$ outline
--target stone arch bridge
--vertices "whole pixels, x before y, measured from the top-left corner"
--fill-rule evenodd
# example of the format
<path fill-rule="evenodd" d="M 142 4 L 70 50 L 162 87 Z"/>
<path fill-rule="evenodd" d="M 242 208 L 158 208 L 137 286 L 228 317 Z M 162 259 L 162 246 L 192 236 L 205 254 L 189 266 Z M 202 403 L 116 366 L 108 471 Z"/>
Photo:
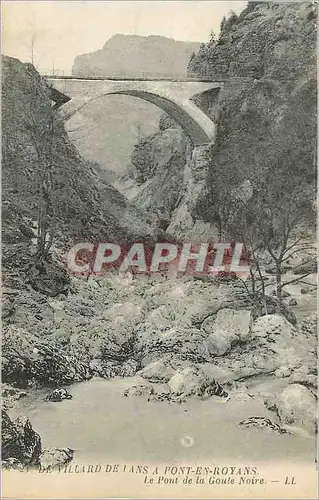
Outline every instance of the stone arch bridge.
<path fill-rule="evenodd" d="M 214 141 L 216 130 L 216 125 L 191 99 L 203 93 L 212 92 L 218 93 L 224 82 L 202 81 L 197 81 L 190 79 L 181 81 L 146 79 L 84 79 L 69 77 L 54 77 L 46 76 L 50 87 L 51 97 L 61 116 L 65 121 L 82 108 L 91 100 L 100 98 L 106 95 L 117 94 L 122 94 L 146 100 L 158 106 L 174 119 L 182 128 L 190 139 L 195 147 L 209 144 Z"/>

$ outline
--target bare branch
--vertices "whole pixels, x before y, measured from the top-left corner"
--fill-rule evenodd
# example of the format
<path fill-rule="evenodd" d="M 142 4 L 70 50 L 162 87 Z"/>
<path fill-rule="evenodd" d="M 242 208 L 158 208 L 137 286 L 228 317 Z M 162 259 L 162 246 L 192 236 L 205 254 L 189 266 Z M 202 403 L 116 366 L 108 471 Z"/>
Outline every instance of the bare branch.
<path fill-rule="evenodd" d="M 312 247 L 311 246 L 310 244 L 309 246 L 301 247 L 300 247 L 296 249 L 283 259 L 282 258 L 282 262 L 284 262 L 288 260 L 294 255 L 299 252 L 304 251 Z M 308 253 L 307 255 L 309 255 Z"/>
<path fill-rule="evenodd" d="M 304 278 L 310 275 L 311 274 L 313 273 L 309 272 L 308 273 L 298 277 L 294 279 L 287 282 L 285 282 L 281 285 L 281 289 L 282 288 L 287 285 L 297 282 L 301 281 Z"/>
<path fill-rule="evenodd" d="M 297 245 L 302 238 L 303 237 L 299 237 L 297 240 L 286 248 L 283 254 L 283 256 L 291 249 Z"/>
<path fill-rule="evenodd" d="M 313 261 L 313 257 L 307 260 L 302 262 L 296 266 L 294 267 L 294 271 L 299 268 Z M 308 274 L 312 274 L 311 272 Z"/>

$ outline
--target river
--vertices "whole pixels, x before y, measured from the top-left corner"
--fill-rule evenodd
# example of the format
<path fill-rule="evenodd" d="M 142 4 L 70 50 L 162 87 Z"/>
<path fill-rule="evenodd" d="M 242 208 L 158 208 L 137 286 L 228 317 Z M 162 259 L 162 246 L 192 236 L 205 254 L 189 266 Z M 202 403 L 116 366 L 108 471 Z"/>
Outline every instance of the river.
<path fill-rule="evenodd" d="M 105 461 L 132 461 L 153 462 L 229 460 L 234 461 L 248 460 L 249 462 L 266 460 L 299 460 L 313 463 L 315 455 L 315 439 L 285 434 L 281 435 L 266 429 L 242 429 L 237 424 L 240 420 L 252 416 L 267 416 L 275 421 L 274 415 L 265 408 L 258 398 L 245 403 L 239 401 L 227 402 L 220 398 L 211 398 L 205 401 L 191 397 L 186 403 L 148 402 L 144 397 L 123 397 L 123 391 L 134 383 L 139 383 L 143 380 L 135 378 L 107 380 L 96 378 L 67 387 L 74 399 L 56 403 L 43 401 L 48 390 L 30 390 L 25 398 L 20 399 L 13 413 L 28 415 L 35 430 L 41 435 L 43 447 L 69 447 L 75 450 L 74 459 L 77 463 L 105 463 Z"/>

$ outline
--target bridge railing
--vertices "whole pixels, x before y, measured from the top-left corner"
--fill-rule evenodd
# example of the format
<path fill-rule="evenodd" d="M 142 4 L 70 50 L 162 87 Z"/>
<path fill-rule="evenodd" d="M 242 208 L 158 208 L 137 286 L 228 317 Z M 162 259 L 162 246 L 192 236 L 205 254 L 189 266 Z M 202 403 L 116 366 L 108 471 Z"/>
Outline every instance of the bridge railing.
<path fill-rule="evenodd" d="M 223 83 L 223 80 L 210 79 L 206 78 L 192 77 L 186 77 L 182 76 L 180 77 L 158 76 L 154 77 L 150 76 L 130 76 L 114 75 L 110 76 L 106 75 L 96 76 L 78 76 L 67 74 L 64 70 L 54 69 L 47 69 L 38 69 L 39 73 L 44 77 L 50 79 L 58 79 L 85 80 L 93 80 L 130 81 L 160 81 L 183 82 L 218 82 Z"/>
<path fill-rule="evenodd" d="M 135 77 L 137 78 L 131 77 L 115 77 L 111 76 L 95 77 L 83 77 L 67 75 L 58 75 L 42 74 L 43 77 L 50 79 L 78 80 L 89 81 L 93 80 L 94 81 L 101 81 L 105 80 L 114 81 L 159 81 L 180 82 L 181 83 L 185 82 L 220 83 L 225 83 L 225 80 L 208 79 L 198 78 L 167 78 L 161 77 L 157 78 L 151 77 L 145 78 Z"/>

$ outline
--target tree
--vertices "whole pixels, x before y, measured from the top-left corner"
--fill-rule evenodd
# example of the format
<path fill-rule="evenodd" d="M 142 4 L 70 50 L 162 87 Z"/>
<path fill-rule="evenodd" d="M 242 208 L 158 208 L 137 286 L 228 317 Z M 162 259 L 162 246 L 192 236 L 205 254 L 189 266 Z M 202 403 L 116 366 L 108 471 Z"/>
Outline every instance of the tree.
<path fill-rule="evenodd" d="M 37 166 L 36 170 L 37 180 L 37 193 L 38 197 L 37 210 L 37 251 L 36 256 L 37 262 L 41 265 L 47 258 L 53 242 L 55 227 L 55 209 L 53 179 L 53 167 L 54 139 L 56 124 L 56 117 L 53 111 L 40 75 L 31 67 L 29 71 L 30 84 L 29 89 L 30 94 L 27 105 L 30 107 L 25 114 L 25 127 L 29 134 L 37 159 Z"/>
<path fill-rule="evenodd" d="M 35 65 L 35 55 L 34 51 L 35 47 L 36 35 L 35 33 L 32 33 L 30 41 L 30 56 L 32 65 L 36 66 Z"/>
<path fill-rule="evenodd" d="M 211 46 L 215 44 L 216 42 L 216 36 L 213 29 L 212 29 L 210 34 L 209 43 L 208 41 L 208 46 Z"/>
<path fill-rule="evenodd" d="M 221 23 L 220 29 L 220 33 L 223 34 L 225 32 L 227 24 L 227 21 L 226 16 L 223 16 Z"/>
<path fill-rule="evenodd" d="M 260 262 L 261 253 L 268 253 L 274 267 L 277 307 L 277 313 L 281 312 L 283 308 L 282 290 L 288 285 L 297 282 L 302 282 L 311 272 L 306 272 L 293 278 L 284 279 L 286 263 L 300 252 L 304 254 L 311 250 L 311 245 L 303 240 L 300 229 L 303 223 L 315 223 L 315 214 L 312 204 L 314 193 L 314 187 L 305 183 L 298 185 L 289 184 L 282 171 L 275 172 L 270 170 L 264 180 L 255 182 L 254 193 L 250 198 L 241 200 L 237 197 L 233 211 L 233 217 L 229 219 L 227 226 L 228 233 L 234 238 L 241 241 L 249 251 L 250 259 L 251 295 L 258 301 L 260 297 L 267 311 L 266 288 L 273 284 L 265 281 L 265 271 Z M 301 264 L 294 266 L 296 272 Z M 311 255 L 308 262 L 312 260 Z"/>
<path fill-rule="evenodd" d="M 262 244 L 272 259 L 275 267 L 276 285 L 276 292 L 278 312 L 282 309 L 282 292 L 284 287 L 295 282 L 299 282 L 312 273 L 308 272 L 292 279 L 284 280 L 283 277 L 285 265 L 287 261 L 300 252 L 306 252 L 310 250 L 310 243 L 302 243 L 302 237 L 298 235 L 298 230 L 304 222 L 308 223 L 314 223 L 314 213 L 311 201 L 312 195 L 312 190 L 309 186 L 301 185 L 289 193 L 282 191 L 280 195 L 276 196 L 276 192 L 270 192 L 265 201 L 264 209 L 263 224 L 261 231 L 261 238 Z M 296 271 L 300 265 L 295 266 Z M 311 257 L 308 258 L 310 263 Z"/>
<path fill-rule="evenodd" d="M 189 66 L 193 60 L 196 56 L 195 52 L 192 52 L 189 62 Z"/>

